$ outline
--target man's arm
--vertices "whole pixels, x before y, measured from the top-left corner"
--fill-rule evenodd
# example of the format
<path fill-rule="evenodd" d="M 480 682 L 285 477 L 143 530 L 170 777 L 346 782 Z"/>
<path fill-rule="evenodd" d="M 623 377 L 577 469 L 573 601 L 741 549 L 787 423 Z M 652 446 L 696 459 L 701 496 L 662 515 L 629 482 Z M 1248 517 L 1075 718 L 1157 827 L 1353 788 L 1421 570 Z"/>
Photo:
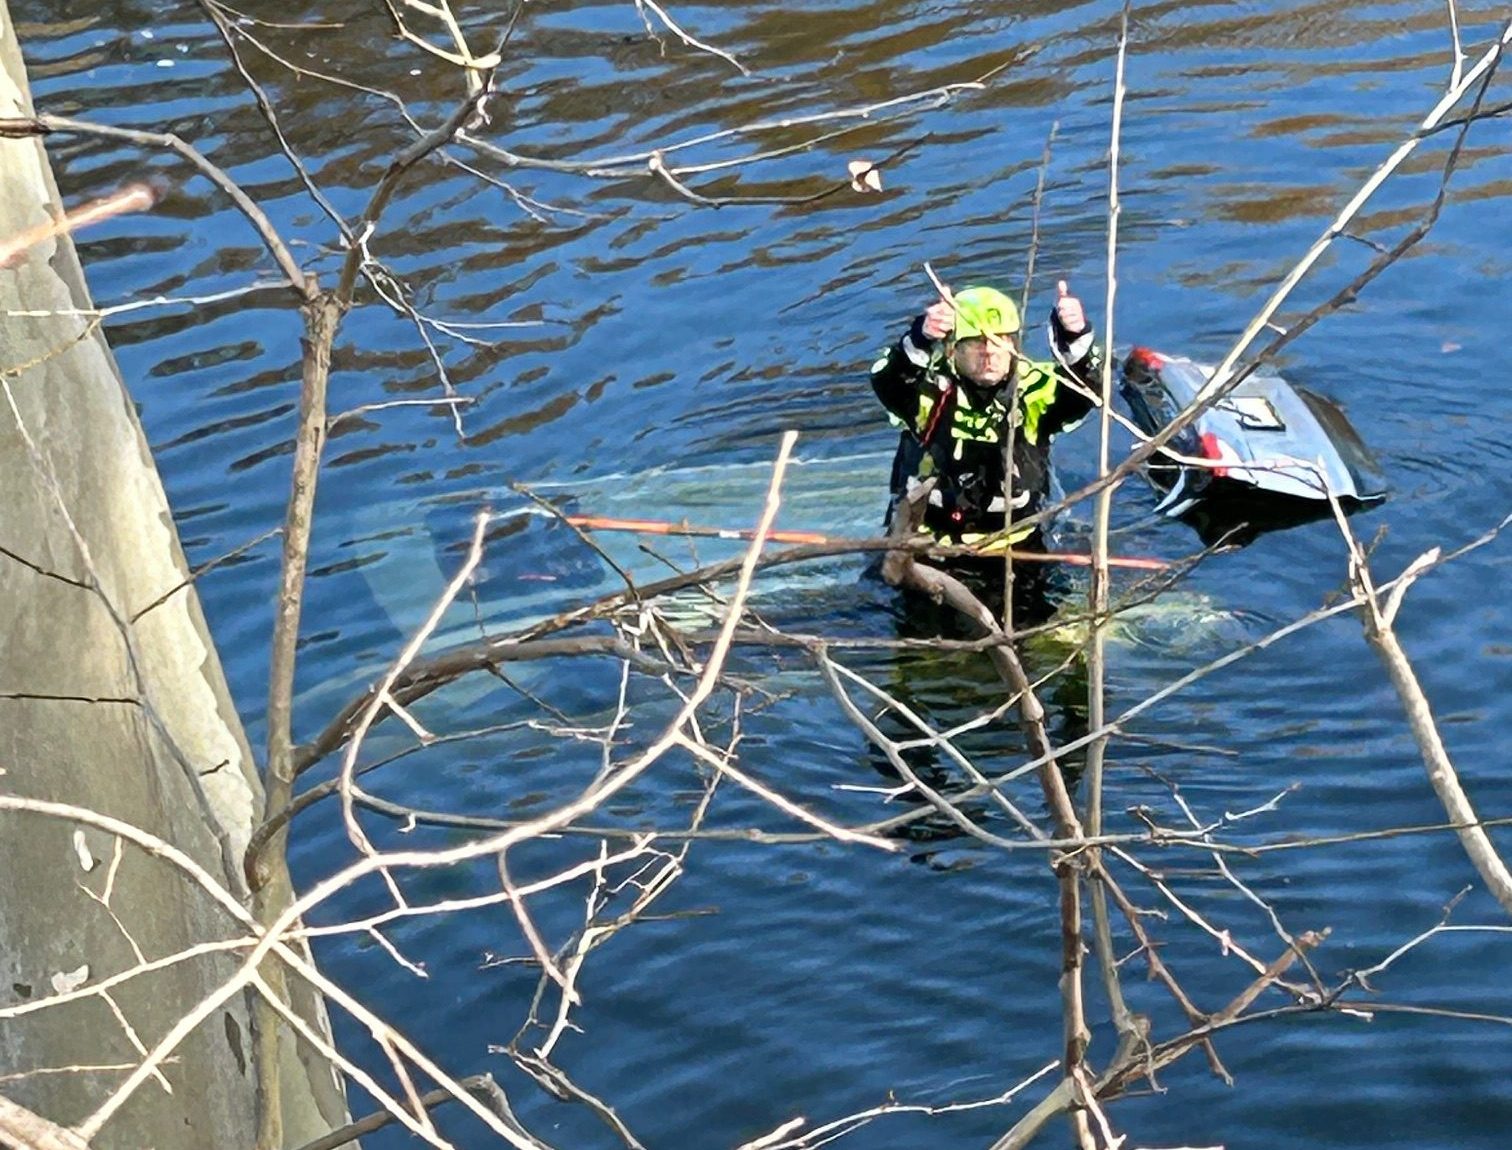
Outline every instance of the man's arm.
<path fill-rule="evenodd" d="M 1074 387 L 1063 381 L 1057 388 L 1055 398 L 1041 417 L 1040 424 L 1051 436 L 1075 427 L 1096 405 L 1095 396 L 1101 393 L 1102 353 L 1080 300 L 1070 294 L 1064 280 L 1057 284 L 1058 299 L 1050 317 L 1050 336 L 1060 376 L 1069 378 Z"/>
<path fill-rule="evenodd" d="M 920 430 L 914 425 L 918 414 L 920 385 L 925 381 L 935 342 L 926 332 L 929 326 L 927 316 L 921 315 L 914 320 L 909 329 L 897 342 L 883 352 L 872 366 L 870 378 L 874 392 L 887 410 L 917 435 Z"/>

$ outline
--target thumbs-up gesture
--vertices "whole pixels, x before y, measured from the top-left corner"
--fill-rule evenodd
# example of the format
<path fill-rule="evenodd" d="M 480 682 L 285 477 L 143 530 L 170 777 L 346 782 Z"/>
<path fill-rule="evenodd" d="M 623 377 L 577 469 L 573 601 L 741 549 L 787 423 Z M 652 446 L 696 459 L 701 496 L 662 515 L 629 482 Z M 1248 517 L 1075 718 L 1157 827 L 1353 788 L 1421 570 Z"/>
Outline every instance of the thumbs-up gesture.
<path fill-rule="evenodd" d="M 1057 284 L 1057 298 L 1054 308 L 1054 315 L 1061 334 L 1069 340 L 1078 337 L 1087 331 L 1088 325 L 1083 304 L 1077 297 L 1070 295 L 1066 280 L 1060 280 Z"/>

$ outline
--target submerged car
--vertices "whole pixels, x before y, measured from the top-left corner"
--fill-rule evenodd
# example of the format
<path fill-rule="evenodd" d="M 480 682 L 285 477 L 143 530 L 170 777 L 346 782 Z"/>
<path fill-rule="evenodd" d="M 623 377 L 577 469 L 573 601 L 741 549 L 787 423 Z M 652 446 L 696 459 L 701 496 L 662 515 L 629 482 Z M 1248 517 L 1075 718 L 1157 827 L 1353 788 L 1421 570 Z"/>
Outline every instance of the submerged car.
<path fill-rule="evenodd" d="M 1206 542 L 1226 537 L 1239 541 L 1267 529 L 1296 524 L 1330 514 L 1330 494 L 1349 510 L 1384 499 L 1387 488 L 1379 466 L 1338 405 L 1326 397 L 1291 384 L 1275 373 L 1255 372 L 1195 420 L 1168 444 L 1175 453 L 1209 463 L 1183 463 L 1158 456 L 1147 465 L 1147 478 L 1164 496 L 1156 510 L 1192 522 Z M 1185 358 L 1136 347 L 1122 364 L 1121 390 L 1137 426 L 1150 435 L 1160 430 L 1195 398 L 1215 369 Z"/>

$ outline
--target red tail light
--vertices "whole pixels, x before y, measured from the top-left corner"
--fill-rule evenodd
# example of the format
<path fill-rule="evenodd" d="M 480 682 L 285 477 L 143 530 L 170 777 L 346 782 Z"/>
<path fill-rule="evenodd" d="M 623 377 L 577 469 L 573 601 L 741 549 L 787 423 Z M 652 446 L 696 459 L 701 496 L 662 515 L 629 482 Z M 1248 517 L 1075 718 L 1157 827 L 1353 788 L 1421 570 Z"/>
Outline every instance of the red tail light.
<path fill-rule="evenodd" d="M 1200 440 L 1203 456 L 1208 459 L 1218 461 L 1226 458 L 1226 446 L 1213 432 L 1201 433 Z M 1220 466 L 1212 468 L 1211 472 L 1214 477 L 1226 477 L 1229 469 Z M 1227 454 L 1231 456 L 1232 452 L 1228 450 Z"/>

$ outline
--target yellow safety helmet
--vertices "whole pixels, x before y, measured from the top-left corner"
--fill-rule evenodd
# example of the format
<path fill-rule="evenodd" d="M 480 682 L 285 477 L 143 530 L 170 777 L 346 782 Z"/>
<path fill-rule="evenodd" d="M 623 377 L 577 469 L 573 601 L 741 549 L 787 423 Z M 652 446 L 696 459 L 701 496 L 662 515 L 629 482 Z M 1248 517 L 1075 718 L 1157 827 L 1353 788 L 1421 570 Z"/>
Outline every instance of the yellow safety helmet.
<path fill-rule="evenodd" d="M 991 287 L 971 286 L 955 294 L 955 323 L 952 339 L 959 340 L 990 334 L 1004 336 L 1016 335 L 1020 328 L 1020 315 L 1014 302 L 1001 292 Z"/>

